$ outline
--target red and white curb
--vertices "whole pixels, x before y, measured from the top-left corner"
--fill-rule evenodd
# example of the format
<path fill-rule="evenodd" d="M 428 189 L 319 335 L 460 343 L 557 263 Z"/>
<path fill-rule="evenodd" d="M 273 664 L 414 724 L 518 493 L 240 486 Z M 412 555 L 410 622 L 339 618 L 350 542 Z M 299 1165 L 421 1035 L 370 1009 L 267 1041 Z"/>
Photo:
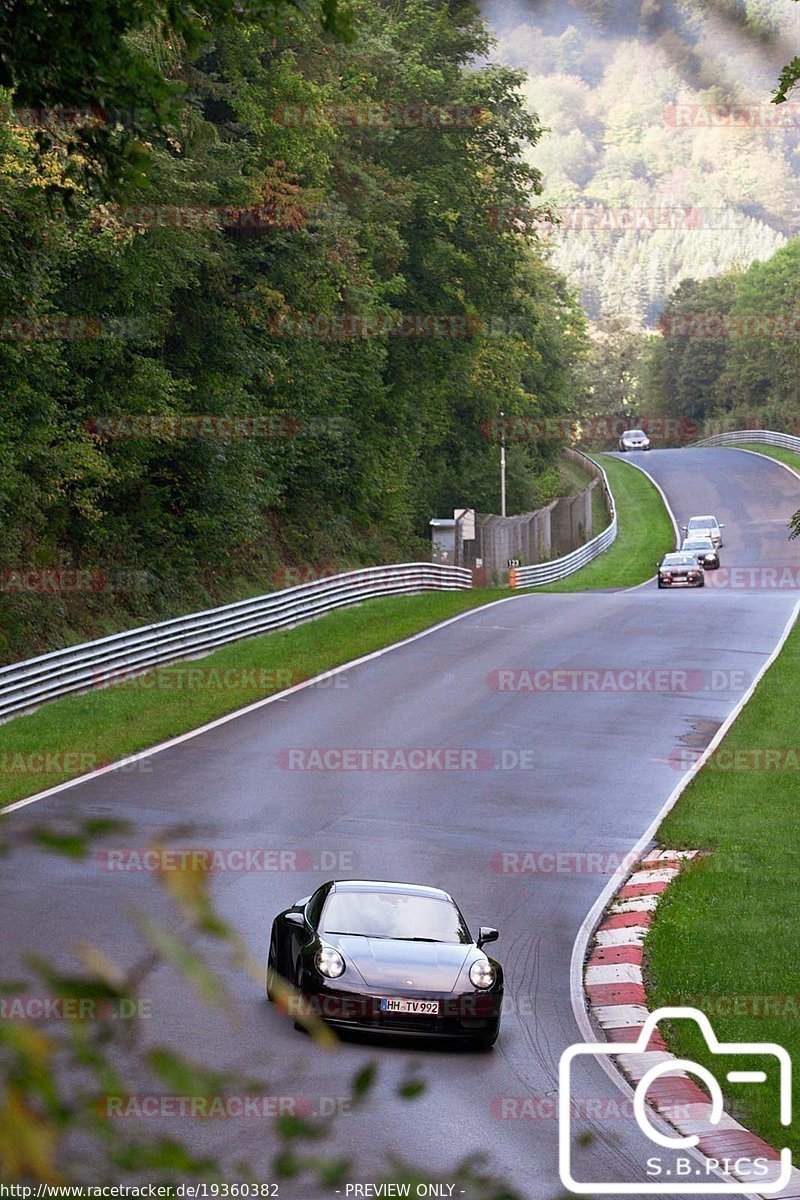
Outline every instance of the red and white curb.
<path fill-rule="evenodd" d="M 609 1042 L 636 1043 L 650 1014 L 642 975 L 643 944 L 659 900 L 687 861 L 697 857 L 700 851 L 654 850 L 645 855 L 617 893 L 597 928 L 584 969 L 584 988 L 589 1012 Z M 648 1090 L 648 1104 L 682 1136 L 697 1135 L 697 1149 L 709 1159 L 730 1161 L 729 1175 L 741 1183 L 749 1183 L 748 1194 L 789 1200 L 800 1200 L 800 1170 L 792 1168 L 789 1185 L 781 1191 L 760 1191 L 751 1174 L 736 1173 L 735 1160 L 763 1158 L 779 1162 L 779 1152 L 724 1112 L 718 1122 L 711 1123 L 711 1100 L 688 1073 L 679 1068 L 666 1077 L 662 1076 Z M 645 1052 L 615 1055 L 613 1060 L 634 1087 L 654 1065 L 678 1059 L 668 1051 L 657 1028 L 651 1035 Z"/>

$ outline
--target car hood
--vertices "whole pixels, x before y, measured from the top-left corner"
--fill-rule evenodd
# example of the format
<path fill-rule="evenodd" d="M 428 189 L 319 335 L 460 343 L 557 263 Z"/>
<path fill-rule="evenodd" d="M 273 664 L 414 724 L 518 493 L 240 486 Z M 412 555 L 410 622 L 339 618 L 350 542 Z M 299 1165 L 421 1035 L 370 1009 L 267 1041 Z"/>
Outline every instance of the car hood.
<path fill-rule="evenodd" d="M 337 947 L 347 963 L 354 965 L 368 987 L 392 988 L 401 990 L 450 991 L 454 988 L 462 968 L 469 955 L 474 953 L 474 945 L 461 943 L 435 943 L 365 937 L 361 936 L 325 934 L 324 941 Z"/>

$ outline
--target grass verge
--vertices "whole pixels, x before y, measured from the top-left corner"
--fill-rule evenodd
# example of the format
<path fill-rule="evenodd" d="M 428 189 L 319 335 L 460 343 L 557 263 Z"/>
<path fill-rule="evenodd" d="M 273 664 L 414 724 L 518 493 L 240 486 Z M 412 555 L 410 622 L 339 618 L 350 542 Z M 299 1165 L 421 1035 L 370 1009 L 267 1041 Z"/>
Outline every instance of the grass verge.
<path fill-rule="evenodd" d="M 800 454 L 792 450 L 780 447 L 768 446 L 755 443 L 744 443 L 738 448 L 753 451 L 776 460 L 785 464 L 800 472 Z"/>
<path fill-rule="evenodd" d="M 552 592 L 569 592 L 633 586 L 653 577 L 655 560 L 676 547 L 674 530 L 658 491 L 649 479 L 629 463 L 604 454 L 594 456 L 606 472 L 617 505 L 618 527 L 617 538 L 609 549 L 597 559 L 564 580 L 534 590 Z"/>
<path fill-rule="evenodd" d="M 484 589 L 455 592 L 430 592 L 415 596 L 378 598 L 331 613 L 292 629 L 280 630 L 225 646 L 203 659 L 161 668 L 103 689 L 54 700 L 28 716 L 19 716 L 0 726 L 0 807 L 184 732 L 305 679 L 400 640 L 449 617 L 512 594 L 508 589 Z"/>
<path fill-rule="evenodd" d="M 706 1013 L 721 1041 L 774 1041 L 787 1049 L 795 1065 L 793 1090 L 794 1112 L 800 1099 L 800 974 L 798 970 L 798 906 L 800 902 L 800 757 L 797 733 L 797 710 L 790 698 L 800 694 L 800 623 L 719 748 L 692 781 L 660 828 L 658 839 L 665 848 L 704 848 L 712 853 L 687 869 L 671 886 L 657 912 L 646 945 L 646 977 L 650 1008 L 669 1003 L 688 1004 Z M 784 1129 L 779 1121 L 777 1064 L 769 1068 L 767 1085 L 727 1084 L 724 1089 L 731 1113 L 775 1146 L 791 1145 L 796 1161 L 800 1148 L 800 1128 Z M 722 1082 L 735 1060 L 710 1056 L 690 1022 L 674 1022 L 668 1039 L 672 1051 L 707 1065 Z"/>

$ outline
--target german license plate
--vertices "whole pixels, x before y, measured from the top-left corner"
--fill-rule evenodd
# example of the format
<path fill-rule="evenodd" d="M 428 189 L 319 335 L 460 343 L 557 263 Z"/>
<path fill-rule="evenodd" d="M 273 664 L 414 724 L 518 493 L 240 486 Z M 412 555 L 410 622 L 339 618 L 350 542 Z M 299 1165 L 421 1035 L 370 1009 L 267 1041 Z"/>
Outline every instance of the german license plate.
<path fill-rule="evenodd" d="M 439 1016 L 440 1004 L 438 1000 L 422 1000 L 403 998 L 381 998 L 381 1012 L 390 1013 Z"/>

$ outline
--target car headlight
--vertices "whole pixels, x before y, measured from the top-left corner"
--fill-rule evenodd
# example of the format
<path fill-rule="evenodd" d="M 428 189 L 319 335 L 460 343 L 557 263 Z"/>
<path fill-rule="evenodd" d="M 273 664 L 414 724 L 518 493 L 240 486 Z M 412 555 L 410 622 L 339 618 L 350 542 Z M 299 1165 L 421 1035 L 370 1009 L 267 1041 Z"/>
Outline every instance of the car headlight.
<path fill-rule="evenodd" d="M 339 952 L 331 947 L 322 947 L 317 953 L 315 957 L 315 964 L 320 973 L 327 978 L 334 979 L 339 977 L 345 972 L 345 963 L 343 958 Z"/>
<path fill-rule="evenodd" d="M 471 981 L 474 986 L 481 989 L 486 989 L 492 987 L 496 979 L 496 973 L 495 969 L 487 959 L 479 959 L 474 962 L 470 968 L 469 975 Z"/>
<path fill-rule="evenodd" d="M 707 553 L 705 561 L 710 562 L 714 561 L 715 557 L 713 554 L 708 554 Z"/>

